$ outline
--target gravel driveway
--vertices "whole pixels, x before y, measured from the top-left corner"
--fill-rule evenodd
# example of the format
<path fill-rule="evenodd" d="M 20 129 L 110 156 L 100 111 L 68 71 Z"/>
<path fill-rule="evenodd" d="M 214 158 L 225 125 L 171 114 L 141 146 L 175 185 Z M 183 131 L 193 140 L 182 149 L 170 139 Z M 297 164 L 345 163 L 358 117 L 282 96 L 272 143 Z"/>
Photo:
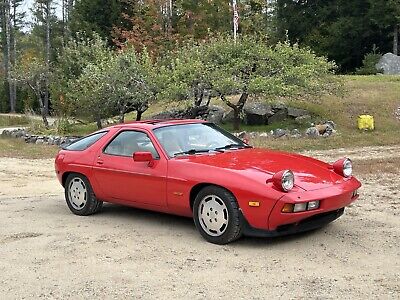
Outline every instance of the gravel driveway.
<path fill-rule="evenodd" d="M 363 185 L 360 200 L 347 209 L 344 216 L 321 230 L 289 237 L 269 239 L 244 238 L 230 245 L 218 246 L 205 242 L 196 231 L 192 220 L 183 218 L 113 205 L 106 205 L 101 213 L 88 217 L 79 217 L 71 214 L 65 204 L 62 190 L 55 178 L 52 160 L 26 160 L 0 157 L 0 299 L 94 299 L 128 298 L 197 299 L 267 299 L 281 298 L 358 299 L 363 298 L 400 299 L 400 184 L 398 174 L 360 175 Z M 368 158 L 353 151 L 321 151 L 308 154 L 329 159 L 353 152 L 356 161 Z M 399 147 L 374 148 L 378 153 L 400 153 Z"/>

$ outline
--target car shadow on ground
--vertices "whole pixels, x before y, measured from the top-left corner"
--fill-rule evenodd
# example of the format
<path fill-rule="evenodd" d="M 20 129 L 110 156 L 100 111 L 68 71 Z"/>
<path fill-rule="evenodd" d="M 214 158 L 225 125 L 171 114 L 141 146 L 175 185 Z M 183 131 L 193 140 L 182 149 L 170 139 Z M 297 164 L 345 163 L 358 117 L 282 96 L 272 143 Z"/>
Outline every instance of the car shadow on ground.
<path fill-rule="evenodd" d="M 142 223 L 142 225 L 151 225 L 160 224 L 164 226 L 167 224 L 172 229 L 191 229 L 195 230 L 195 226 L 193 220 L 190 218 L 179 216 L 158 212 L 137 208 L 115 204 L 108 203 L 104 203 L 103 207 L 101 211 L 98 215 L 104 216 L 106 218 L 116 218 L 120 219 L 123 218 L 132 221 L 131 220 L 149 222 L 147 223 Z"/>
<path fill-rule="evenodd" d="M 187 234 L 189 239 L 194 237 L 191 235 L 197 235 L 202 241 L 206 242 L 205 240 L 201 239 L 192 219 L 190 218 L 173 215 L 136 208 L 113 204 L 105 203 L 103 208 L 99 215 L 108 219 L 113 218 L 126 220 L 126 222 L 132 222 L 133 219 L 140 222 L 142 226 L 163 226 L 159 228 L 164 230 L 166 226 L 172 231 L 179 232 L 180 230 L 182 235 Z M 276 246 L 284 244 L 292 244 L 322 232 L 330 226 L 330 225 L 325 226 L 325 227 L 307 232 L 299 233 L 280 237 L 266 238 L 252 237 L 244 236 L 232 244 L 236 247 L 253 247 Z"/>
<path fill-rule="evenodd" d="M 306 232 L 297 233 L 278 237 L 270 237 L 272 238 L 264 237 L 257 237 L 245 236 L 236 242 L 237 245 L 242 246 L 260 247 L 265 246 L 280 246 L 286 244 L 292 244 L 296 243 L 300 241 L 304 241 L 308 238 L 316 235 L 324 229 L 317 229 Z"/>

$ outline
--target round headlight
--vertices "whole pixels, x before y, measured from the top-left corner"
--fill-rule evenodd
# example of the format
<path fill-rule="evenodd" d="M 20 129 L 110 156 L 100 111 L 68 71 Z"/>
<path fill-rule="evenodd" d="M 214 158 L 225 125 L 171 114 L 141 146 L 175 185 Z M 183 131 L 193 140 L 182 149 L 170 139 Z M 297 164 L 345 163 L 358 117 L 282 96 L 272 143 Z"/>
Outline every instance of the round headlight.
<path fill-rule="evenodd" d="M 292 171 L 290 170 L 283 170 L 274 174 L 271 180 L 267 180 L 267 182 L 272 181 L 276 188 L 282 191 L 287 192 L 291 190 L 294 186 L 294 175 Z"/>
<path fill-rule="evenodd" d="M 352 162 L 351 160 L 347 158 L 344 158 L 337 161 L 333 164 L 334 171 L 339 174 L 345 177 L 350 177 L 352 174 Z"/>
<path fill-rule="evenodd" d="M 346 177 L 350 177 L 352 174 L 352 161 L 349 159 L 345 159 L 343 163 L 343 175 Z"/>
<path fill-rule="evenodd" d="M 288 170 L 283 173 L 281 181 L 282 189 L 285 191 L 290 191 L 294 186 L 294 175 L 292 171 Z"/>

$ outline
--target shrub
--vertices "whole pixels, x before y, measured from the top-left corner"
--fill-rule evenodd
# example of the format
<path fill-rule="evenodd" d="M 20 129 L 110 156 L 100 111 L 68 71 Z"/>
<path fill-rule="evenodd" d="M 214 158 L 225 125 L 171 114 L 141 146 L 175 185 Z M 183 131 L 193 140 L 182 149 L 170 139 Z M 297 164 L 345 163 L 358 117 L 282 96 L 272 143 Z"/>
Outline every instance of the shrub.
<path fill-rule="evenodd" d="M 378 73 L 381 73 L 382 71 L 376 69 L 376 65 L 379 61 L 381 59 L 382 55 L 378 53 L 377 54 L 375 49 L 374 51 L 365 55 L 362 63 L 362 67 L 358 68 L 357 68 L 355 73 L 358 75 L 374 75 Z"/>

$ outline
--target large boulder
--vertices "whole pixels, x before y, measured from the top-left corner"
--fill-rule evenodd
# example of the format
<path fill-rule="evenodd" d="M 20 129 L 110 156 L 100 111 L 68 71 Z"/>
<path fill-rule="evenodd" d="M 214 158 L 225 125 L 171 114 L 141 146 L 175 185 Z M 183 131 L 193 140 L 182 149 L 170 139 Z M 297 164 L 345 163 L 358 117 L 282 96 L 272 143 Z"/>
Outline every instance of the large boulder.
<path fill-rule="evenodd" d="M 272 133 L 273 137 L 278 138 L 282 137 L 286 135 L 287 135 L 288 132 L 286 130 L 279 128 L 278 128 L 272 131 Z"/>
<path fill-rule="evenodd" d="M 303 125 L 311 123 L 311 116 L 309 115 L 304 115 L 302 116 L 296 117 L 294 121 L 295 121 L 296 124 Z"/>
<path fill-rule="evenodd" d="M 284 121 L 287 117 L 287 110 L 286 108 L 284 109 L 276 110 L 276 112 L 272 115 L 268 117 L 267 122 L 269 124 L 271 124 Z"/>
<path fill-rule="evenodd" d="M 152 116 L 151 119 L 163 119 L 161 120 L 168 119 L 172 119 L 177 118 L 177 117 L 180 113 L 180 111 L 176 110 L 167 110 L 169 111 L 165 111 Z"/>
<path fill-rule="evenodd" d="M 271 106 L 273 111 L 286 110 L 288 109 L 287 104 L 286 104 L 283 102 L 275 102 L 274 104 L 273 102 Z"/>
<path fill-rule="evenodd" d="M 195 118 L 206 119 L 209 111 L 209 107 L 205 105 L 200 105 L 202 106 L 196 106 L 192 107 L 187 110 L 182 112 L 182 118 Z"/>
<path fill-rule="evenodd" d="M 382 72 L 386 75 L 400 75 L 400 56 L 395 55 L 391 53 L 388 53 L 382 56 L 382 57 L 376 65 L 376 69 L 379 71 L 384 71 Z"/>
<path fill-rule="evenodd" d="M 262 125 L 267 124 L 268 120 L 268 118 L 274 114 L 274 113 L 271 106 L 267 104 L 255 102 L 251 103 L 249 103 L 245 105 L 243 110 L 245 115 L 245 123 L 248 125 Z"/>
<path fill-rule="evenodd" d="M 222 123 L 225 124 L 233 122 L 234 118 L 234 112 L 232 108 L 229 112 L 225 112 L 222 119 Z"/>
<path fill-rule="evenodd" d="M 319 130 L 315 127 L 311 127 L 306 130 L 306 134 L 308 137 L 315 138 L 320 136 Z"/>
<path fill-rule="evenodd" d="M 206 120 L 213 123 L 217 124 L 221 124 L 224 116 L 225 111 L 222 107 L 218 106 L 210 106 L 208 109 L 208 114 Z"/>
<path fill-rule="evenodd" d="M 294 118 L 300 117 L 303 116 L 309 115 L 309 112 L 306 110 L 297 108 L 289 107 L 288 108 L 288 116 Z"/>

